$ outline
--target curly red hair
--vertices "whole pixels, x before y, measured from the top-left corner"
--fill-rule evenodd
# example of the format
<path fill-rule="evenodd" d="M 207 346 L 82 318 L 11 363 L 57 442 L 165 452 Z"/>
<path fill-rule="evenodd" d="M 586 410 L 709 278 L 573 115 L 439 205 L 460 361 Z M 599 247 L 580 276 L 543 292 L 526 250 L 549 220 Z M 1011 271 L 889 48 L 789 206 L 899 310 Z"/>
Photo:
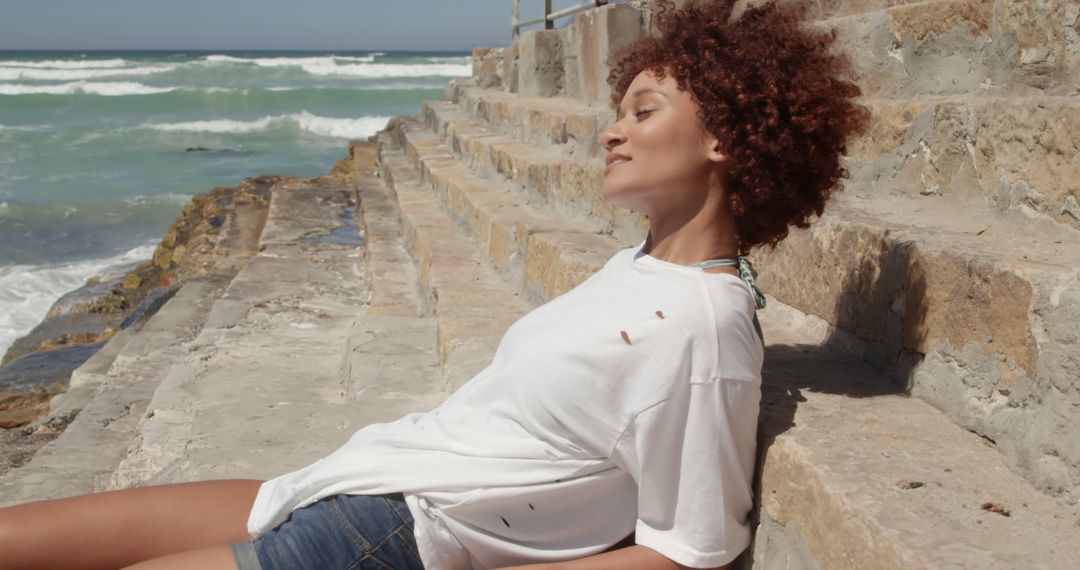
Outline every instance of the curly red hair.
<path fill-rule="evenodd" d="M 683 91 L 688 91 L 700 107 L 699 116 L 705 129 L 725 143 L 732 162 L 728 187 L 742 254 L 759 245 L 774 246 L 788 235 L 789 226 L 808 227 L 811 214 L 820 216 L 831 193 L 842 188 L 838 180 L 849 173 L 839 165 L 849 137 L 862 131 L 869 121 L 869 111 L 851 100 L 862 93 L 858 86 L 839 77 L 851 66 L 846 56 L 829 52 L 837 32 L 818 33 L 800 27 L 808 7 L 803 1 L 779 5 L 774 2 L 748 8 L 732 22 L 733 7 L 737 0 L 692 0 L 677 10 L 670 0 L 654 0 L 654 31 L 615 53 L 607 82 L 612 88 L 612 105 L 617 108 L 634 77 L 649 69 L 661 80 L 670 73 Z"/>

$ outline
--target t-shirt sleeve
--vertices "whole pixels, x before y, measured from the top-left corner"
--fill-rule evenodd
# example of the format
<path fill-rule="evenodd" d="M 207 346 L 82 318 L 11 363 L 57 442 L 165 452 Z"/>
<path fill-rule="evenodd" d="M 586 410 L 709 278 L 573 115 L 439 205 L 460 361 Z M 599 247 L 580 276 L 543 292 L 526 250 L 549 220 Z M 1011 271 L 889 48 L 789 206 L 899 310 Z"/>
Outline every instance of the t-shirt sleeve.
<path fill-rule="evenodd" d="M 694 568 L 709 568 L 723 565 L 735 559 L 750 544 L 751 530 L 748 516 L 752 506 L 757 423 L 761 391 L 759 381 L 720 379 L 691 384 L 684 390 L 637 413 L 628 424 L 613 448 L 612 459 L 633 477 L 638 487 L 638 518 L 635 530 L 635 543 L 654 549 L 677 563 Z"/>

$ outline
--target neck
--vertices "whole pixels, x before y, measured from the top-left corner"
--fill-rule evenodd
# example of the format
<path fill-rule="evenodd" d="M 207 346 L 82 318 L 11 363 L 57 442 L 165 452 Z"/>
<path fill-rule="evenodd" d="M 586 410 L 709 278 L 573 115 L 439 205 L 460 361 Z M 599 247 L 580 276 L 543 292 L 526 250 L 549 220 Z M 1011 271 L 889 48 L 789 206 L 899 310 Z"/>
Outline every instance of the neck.
<path fill-rule="evenodd" d="M 734 220 L 727 208 L 711 207 L 707 205 L 694 212 L 673 213 L 655 218 L 650 217 L 650 227 L 643 250 L 652 257 L 681 265 L 689 265 L 710 259 L 735 258 L 739 253 L 738 241 L 734 229 Z"/>

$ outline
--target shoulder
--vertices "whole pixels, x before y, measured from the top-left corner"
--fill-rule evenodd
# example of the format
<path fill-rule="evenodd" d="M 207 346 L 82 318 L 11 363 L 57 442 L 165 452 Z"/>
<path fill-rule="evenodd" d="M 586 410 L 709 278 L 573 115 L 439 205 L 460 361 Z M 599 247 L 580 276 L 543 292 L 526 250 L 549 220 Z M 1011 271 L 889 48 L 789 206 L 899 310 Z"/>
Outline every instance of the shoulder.
<path fill-rule="evenodd" d="M 760 381 L 761 368 L 763 360 L 763 349 L 754 324 L 756 307 L 753 296 L 745 282 L 734 276 L 723 274 L 706 274 L 706 298 L 709 305 L 708 326 L 712 328 L 717 360 L 716 377 Z"/>

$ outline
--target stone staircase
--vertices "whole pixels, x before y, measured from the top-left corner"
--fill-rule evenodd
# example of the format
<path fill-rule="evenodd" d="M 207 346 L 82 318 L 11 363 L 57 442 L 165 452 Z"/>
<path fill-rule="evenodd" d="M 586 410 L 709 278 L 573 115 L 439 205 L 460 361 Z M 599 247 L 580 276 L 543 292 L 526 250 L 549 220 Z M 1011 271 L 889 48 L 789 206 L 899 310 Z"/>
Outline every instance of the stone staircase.
<path fill-rule="evenodd" d="M 1080 558 L 1080 455 L 1077 404 L 1080 226 L 1070 215 L 1077 129 L 1077 8 L 1066 0 L 1048 0 L 1035 8 L 1004 1 L 819 0 L 814 24 L 837 29 L 860 74 L 876 123 L 846 157 L 852 179 L 811 229 L 795 232 L 774 251 L 754 253 L 769 305 L 760 315 L 768 344 L 760 427 L 755 543 L 738 561 L 741 568 L 1065 568 Z M 621 248 L 640 244 L 648 221 L 608 205 L 598 196 L 604 173 L 597 137 L 611 118 L 601 73 L 589 66 L 650 23 L 636 5 L 616 4 L 576 16 L 569 28 L 525 33 L 508 49 L 474 51 L 474 76 L 450 81 L 445 101 L 425 101 L 417 116 L 396 117 L 371 140 L 350 145 L 356 187 L 320 179 L 276 183 L 265 224 L 228 237 L 230 246 L 251 254 L 230 273 L 186 283 L 140 330 L 125 330 L 80 369 L 52 414 L 81 410 L 68 429 L 27 464 L 0 477 L 0 504 L 153 483 L 236 477 L 268 478 L 308 464 L 338 447 L 359 427 L 431 408 L 488 364 L 504 331 L 526 312 L 579 284 Z M 1036 22 L 1054 9 L 1060 26 L 1037 27 Z M 537 96 L 538 82 L 562 86 L 562 92 Z M 543 52 L 560 54 L 545 66 L 532 65 Z"/>
<path fill-rule="evenodd" d="M 1070 511 L 1010 469 L 1000 452 L 926 402 L 905 396 L 902 389 L 862 360 L 866 342 L 774 298 L 761 316 L 769 344 L 762 428 L 763 457 L 759 495 L 764 510 L 753 555 L 757 567 L 776 568 L 816 560 L 824 567 L 928 567 L 976 564 L 1005 568 L 1041 560 L 1064 563 L 1074 552 L 1075 525 Z M 595 140 L 597 110 L 572 99 L 522 97 L 501 91 L 476 88 L 469 79 L 453 81 L 450 101 L 424 101 L 421 117 L 396 117 L 378 137 L 382 177 L 401 203 L 402 224 L 421 239 L 439 234 L 453 240 L 455 252 L 445 254 L 450 267 L 481 256 L 486 266 L 468 275 L 483 273 L 535 305 L 564 292 L 598 269 L 618 248 L 638 245 L 642 230 L 594 201 L 598 180 L 568 173 L 593 170 L 597 152 L 587 141 Z M 433 241 L 410 246 L 421 263 L 439 264 L 440 253 L 425 250 Z M 592 136 L 566 137 L 562 134 L 592 120 Z M 486 292 L 476 304 L 476 310 L 498 310 Z M 1005 505 L 1011 512 L 1004 516 L 981 507 L 988 502 Z M 473 250 L 458 254 L 467 235 Z M 423 214 L 407 211 L 423 202 Z M 460 229 L 443 228 L 454 220 Z M 440 329 L 440 338 L 454 333 Z"/>

